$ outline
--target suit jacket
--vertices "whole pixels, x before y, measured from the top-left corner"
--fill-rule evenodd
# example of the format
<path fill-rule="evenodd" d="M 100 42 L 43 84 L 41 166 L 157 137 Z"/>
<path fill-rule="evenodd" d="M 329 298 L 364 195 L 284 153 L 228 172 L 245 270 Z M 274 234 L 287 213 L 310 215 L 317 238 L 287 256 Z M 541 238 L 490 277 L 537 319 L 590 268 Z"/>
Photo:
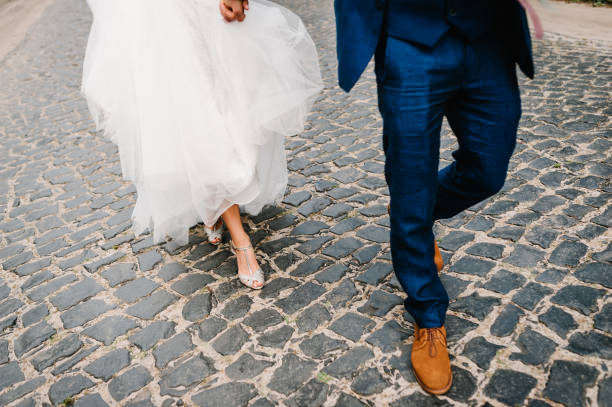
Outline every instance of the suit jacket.
<path fill-rule="evenodd" d="M 495 32 L 501 39 L 501 45 L 507 49 L 513 59 L 527 76 L 532 78 L 534 74 L 531 40 L 526 13 L 517 1 L 513 0 L 335 0 L 335 8 L 337 39 L 338 70 L 340 86 L 348 92 L 359 78 L 375 52 L 382 33 L 431 47 L 448 31 L 453 28 L 459 31 L 469 40 L 474 40 L 490 31 Z"/>

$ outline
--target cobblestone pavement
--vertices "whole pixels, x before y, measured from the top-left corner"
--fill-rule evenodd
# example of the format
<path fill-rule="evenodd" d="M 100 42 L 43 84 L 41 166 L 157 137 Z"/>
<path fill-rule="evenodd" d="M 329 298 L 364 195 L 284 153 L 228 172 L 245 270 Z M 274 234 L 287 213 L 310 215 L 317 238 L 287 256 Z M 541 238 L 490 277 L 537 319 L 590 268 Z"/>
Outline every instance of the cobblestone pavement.
<path fill-rule="evenodd" d="M 253 292 L 237 284 L 234 260 L 225 244 L 217 249 L 204 242 L 201 227 L 194 228 L 189 246 L 153 245 L 149 236 L 135 237 L 130 233 L 130 216 L 135 199 L 134 188 L 122 181 L 116 147 L 95 133 L 85 105 L 79 95 L 80 71 L 90 18 L 83 0 L 56 0 L 22 45 L 0 64 L 0 265 L 0 405 L 25 407 L 76 402 L 77 406 L 359 406 L 610 406 L 612 402 L 612 289 L 610 224 L 612 220 L 610 93 L 612 80 L 610 47 L 550 38 L 536 44 L 537 80 L 523 81 L 524 113 L 510 175 L 502 194 L 435 228 L 447 264 L 441 275 L 452 299 L 447 323 L 455 380 L 451 393 L 439 398 L 427 396 L 417 386 L 408 362 L 412 329 L 401 304 L 404 296 L 391 272 L 379 118 L 371 69 L 349 96 L 336 87 L 332 0 L 283 1 L 303 16 L 319 46 L 326 86 L 305 133 L 287 140 L 291 184 L 284 202 L 247 221 L 270 282 L 261 292 Z M 442 158 L 449 161 L 455 142 L 445 126 Z"/>

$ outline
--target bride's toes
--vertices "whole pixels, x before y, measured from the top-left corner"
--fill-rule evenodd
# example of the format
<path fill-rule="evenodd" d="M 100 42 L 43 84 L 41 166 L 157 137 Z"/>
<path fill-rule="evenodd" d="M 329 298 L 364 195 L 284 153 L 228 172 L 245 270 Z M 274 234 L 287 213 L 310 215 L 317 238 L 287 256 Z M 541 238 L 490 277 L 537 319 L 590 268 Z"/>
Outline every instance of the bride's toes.
<path fill-rule="evenodd" d="M 258 289 L 263 288 L 263 283 L 259 281 L 254 281 L 251 288 Z"/>
<path fill-rule="evenodd" d="M 264 284 L 264 276 L 262 270 L 258 268 L 254 270 L 252 268 L 248 274 L 244 273 L 238 273 L 238 277 L 241 283 L 248 287 L 252 289 L 258 290 L 263 288 Z"/>
<path fill-rule="evenodd" d="M 224 225 L 222 219 L 219 219 L 212 228 L 205 225 L 205 229 L 209 242 L 214 245 L 219 245 L 222 241 L 222 237 Z"/>

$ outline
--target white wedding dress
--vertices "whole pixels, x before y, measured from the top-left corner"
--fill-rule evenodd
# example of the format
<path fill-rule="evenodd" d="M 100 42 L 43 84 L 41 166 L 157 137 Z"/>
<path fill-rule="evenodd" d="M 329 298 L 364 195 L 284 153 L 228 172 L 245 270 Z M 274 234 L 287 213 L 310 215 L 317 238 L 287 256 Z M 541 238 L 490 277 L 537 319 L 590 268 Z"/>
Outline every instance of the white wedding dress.
<path fill-rule="evenodd" d="M 135 233 L 151 230 L 156 243 L 170 236 L 180 244 L 187 244 L 189 228 L 199 222 L 212 226 L 223 212 L 233 204 L 238 204 L 249 213 L 256 214 L 266 205 L 281 200 L 286 188 L 287 176 L 284 138 L 302 132 L 307 115 L 322 86 L 316 48 L 299 17 L 279 5 L 263 0 L 252 0 L 244 22 L 226 23 L 220 16 L 218 0 L 88 0 L 94 19 L 85 56 L 82 89 L 97 125 L 118 147 L 124 177 L 135 184 L 138 196 L 132 219 Z"/>

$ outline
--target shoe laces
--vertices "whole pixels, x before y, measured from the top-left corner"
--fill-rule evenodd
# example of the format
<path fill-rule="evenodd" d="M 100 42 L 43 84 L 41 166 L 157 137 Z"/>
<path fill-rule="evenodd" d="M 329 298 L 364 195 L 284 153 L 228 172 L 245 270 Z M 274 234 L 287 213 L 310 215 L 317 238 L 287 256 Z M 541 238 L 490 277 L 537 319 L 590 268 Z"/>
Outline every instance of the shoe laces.
<path fill-rule="evenodd" d="M 441 328 L 419 328 L 419 339 L 425 337 L 425 341 L 429 343 L 429 353 L 430 357 L 434 358 L 437 356 L 438 352 L 436 345 L 436 339 L 438 339 L 444 343 L 444 336 L 441 331 Z"/>

